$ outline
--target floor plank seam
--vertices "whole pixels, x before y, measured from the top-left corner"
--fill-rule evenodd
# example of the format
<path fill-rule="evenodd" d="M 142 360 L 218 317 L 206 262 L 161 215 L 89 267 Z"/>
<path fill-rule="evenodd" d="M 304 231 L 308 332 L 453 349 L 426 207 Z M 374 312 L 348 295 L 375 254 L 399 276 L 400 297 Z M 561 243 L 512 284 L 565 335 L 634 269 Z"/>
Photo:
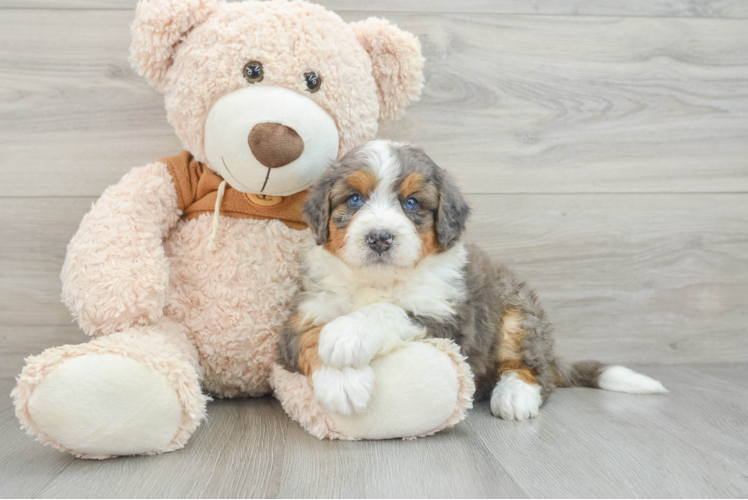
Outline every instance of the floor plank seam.
<path fill-rule="evenodd" d="M 50 478 L 42 485 L 38 488 L 34 490 L 27 495 L 28 498 L 35 498 L 48 497 L 48 495 L 43 495 L 43 494 L 51 483 L 52 483 L 75 462 L 82 459 L 75 458 L 77 457 L 70 456 L 67 461 L 66 465 L 59 470 L 54 476 Z M 38 443 L 35 442 L 35 444 L 40 444 Z"/>

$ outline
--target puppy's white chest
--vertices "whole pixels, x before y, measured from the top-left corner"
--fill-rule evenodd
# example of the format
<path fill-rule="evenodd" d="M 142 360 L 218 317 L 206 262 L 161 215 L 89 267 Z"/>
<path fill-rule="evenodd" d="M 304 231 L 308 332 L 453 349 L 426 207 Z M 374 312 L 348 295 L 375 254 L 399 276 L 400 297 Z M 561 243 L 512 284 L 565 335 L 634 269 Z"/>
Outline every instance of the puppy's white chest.
<path fill-rule="evenodd" d="M 354 291 L 352 299 L 352 310 L 356 310 L 371 304 L 381 302 L 394 303 L 391 291 L 379 289 L 374 287 L 364 287 Z"/>
<path fill-rule="evenodd" d="M 453 313 L 451 305 L 454 301 L 454 285 L 447 284 L 431 278 L 428 283 L 424 283 L 420 276 L 408 281 L 396 282 L 371 286 L 358 286 L 350 294 L 351 310 L 346 312 L 346 314 L 375 303 L 388 303 L 399 307 L 409 312 L 430 316 L 435 312 L 437 316 L 442 316 L 445 309 Z"/>
<path fill-rule="evenodd" d="M 463 270 L 468 258 L 463 244 L 459 243 L 449 251 L 430 256 L 415 268 L 408 272 L 383 269 L 380 274 L 357 272 L 319 246 L 308 256 L 311 277 L 305 285 L 311 296 L 308 301 L 300 306 L 302 311 L 318 323 L 327 323 L 338 317 L 350 314 L 357 310 L 376 303 L 389 303 L 415 315 L 445 320 L 455 314 L 454 305 L 464 302 L 466 293 Z"/>

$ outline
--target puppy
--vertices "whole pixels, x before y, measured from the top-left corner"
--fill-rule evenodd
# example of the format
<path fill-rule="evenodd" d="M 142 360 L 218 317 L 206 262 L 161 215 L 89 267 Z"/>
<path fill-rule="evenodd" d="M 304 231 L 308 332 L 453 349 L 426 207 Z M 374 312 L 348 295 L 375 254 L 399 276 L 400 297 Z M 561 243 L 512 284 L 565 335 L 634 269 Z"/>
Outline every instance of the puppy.
<path fill-rule="evenodd" d="M 302 284 L 278 344 L 279 360 L 288 370 L 304 373 L 310 380 L 317 400 L 330 411 L 346 414 L 364 411 L 376 384 L 369 362 L 410 340 L 426 337 L 448 338 L 459 345 L 474 373 L 477 401 L 491 397 L 491 412 L 505 419 L 523 420 L 536 416 L 542 403 L 556 387 L 583 386 L 633 393 L 667 392 L 659 382 L 621 366 L 608 366 L 592 361 L 564 367 L 554 358 L 552 328 L 533 290 L 502 266 L 493 264 L 483 251 L 460 240 L 471 211 L 448 173 L 436 165 L 420 148 L 377 139 L 349 152 L 313 186 L 304 210 L 318 245 L 308 256 Z"/>

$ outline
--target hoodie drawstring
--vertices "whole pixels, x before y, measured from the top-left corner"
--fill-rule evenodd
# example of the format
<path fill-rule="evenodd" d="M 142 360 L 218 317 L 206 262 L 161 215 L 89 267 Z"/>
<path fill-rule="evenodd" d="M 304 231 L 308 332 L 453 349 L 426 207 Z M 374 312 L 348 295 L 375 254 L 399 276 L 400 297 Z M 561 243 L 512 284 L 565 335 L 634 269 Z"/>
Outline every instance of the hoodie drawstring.
<path fill-rule="evenodd" d="M 219 223 L 219 218 L 220 206 L 222 202 L 224 195 L 226 184 L 226 180 L 223 180 L 220 184 L 218 189 L 216 202 L 215 205 L 213 222 L 212 227 L 212 233 L 207 244 L 207 248 L 212 251 L 217 251 L 216 239 Z"/>

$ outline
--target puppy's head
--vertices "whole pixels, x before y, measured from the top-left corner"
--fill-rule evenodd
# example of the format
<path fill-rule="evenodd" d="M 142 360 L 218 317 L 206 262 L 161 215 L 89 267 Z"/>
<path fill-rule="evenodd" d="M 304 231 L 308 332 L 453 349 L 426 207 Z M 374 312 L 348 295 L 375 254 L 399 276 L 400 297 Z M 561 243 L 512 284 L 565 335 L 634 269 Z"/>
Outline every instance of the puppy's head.
<path fill-rule="evenodd" d="M 449 174 L 434 163 L 419 147 L 381 140 L 375 140 L 353 150 L 329 168 L 310 192 L 304 211 L 307 221 L 316 235 L 317 243 L 352 267 L 385 266 L 400 268 L 412 267 L 428 255 L 451 248 L 463 232 L 470 210 Z"/>

